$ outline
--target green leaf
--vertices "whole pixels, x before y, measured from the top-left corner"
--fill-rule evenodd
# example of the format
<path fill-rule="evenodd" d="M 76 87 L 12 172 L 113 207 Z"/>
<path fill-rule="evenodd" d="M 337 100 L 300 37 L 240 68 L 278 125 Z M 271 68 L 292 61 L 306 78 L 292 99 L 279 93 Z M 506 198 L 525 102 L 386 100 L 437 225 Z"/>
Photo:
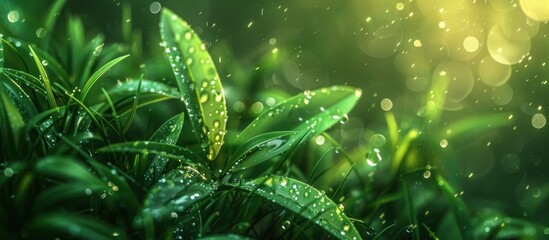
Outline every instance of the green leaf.
<path fill-rule="evenodd" d="M 46 97 L 46 90 L 43 85 L 39 79 L 23 71 L 6 68 L 2 68 L 0 72 L 7 77 L 17 82 L 21 85 L 22 82 L 25 86 L 32 88 L 34 91 L 42 96 Z"/>
<path fill-rule="evenodd" d="M 46 51 L 49 46 L 49 42 L 54 29 L 55 23 L 57 19 L 60 14 L 61 9 L 62 9 L 66 2 L 66 0 L 56 0 L 52 5 L 52 6 L 47 15 L 47 17 L 45 23 L 44 28 L 42 28 L 42 33 L 37 30 L 37 34 L 40 37 L 44 38 L 44 39 L 42 46 Z"/>
<path fill-rule="evenodd" d="M 168 120 L 155 131 L 150 140 L 153 141 L 166 144 L 175 145 L 177 142 L 181 133 L 184 121 L 184 113 L 181 113 L 173 117 Z M 145 173 L 145 180 L 154 181 L 158 179 L 163 172 L 165 167 L 168 162 L 168 158 L 163 157 L 156 155 L 153 159 L 148 169 Z"/>
<path fill-rule="evenodd" d="M 247 169 L 248 168 L 257 165 L 282 154 L 297 144 L 300 143 L 302 138 L 305 134 L 293 131 L 280 131 L 278 132 L 272 132 L 259 135 L 250 139 L 239 147 L 231 156 L 229 161 L 232 165 L 231 170 L 233 172 Z"/>
<path fill-rule="evenodd" d="M 174 225 L 188 216 L 184 214 L 197 202 L 209 196 L 214 189 L 211 182 L 207 181 L 205 177 L 197 170 L 191 167 L 187 166 L 179 169 L 175 169 L 167 174 L 154 185 L 151 189 L 143 204 L 142 216 L 146 227 L 157 222 L 167 222 L 172 221 Z M 177 234 L 177 229 L 173 232 Z"/>
<path fill-rule="evenodd" d="M 206 236 L 207 237 L 198 238 L 201 240 L 250 240 L 251 238 L 245 236 L 229 233 L 231 234 L 225 234 Z"/>
<path fill-rule="evenodd" d="M 240 185 L 234 185 L 234 187 L 247 191 L 273 202 L 313 222 L 320 227 L 321 227 L 334 236 L 340 239 L 361 239 L 360 235 L 353 224 L 341 209 L 330 199 L 323 193 L 311 186 L 297 180 L 281 176 L 267 176 L 250 181 Z"/>
<path fill-rule="evenodd" d="M 37 114 L 37 110 L 33 102 L 30 98 L 28 94 L 22 89 L 20 85 L 4 74 L 0 72 L 0 80 L 4 87 L 9 98 L 13 103 L 14 105 L 19 111 L 25 122 L 33 116 Z"/>
<path fill-rule="evenodd" d="M 334 86 L 329 88 L 324 88 L 312 91 L 306 91 L 279 104 L 266 111 L 258 117 L 246 128 L 241 132 L 237 138 L 237 142 L 241 143 L 253 137 L 263 133 L 277 131 L 310 131 L 312 136 L 321 133 L 329 128 L 337 122 L 343 122 L 348 118 L 347 114 L 354 107 L 361 95 L 362 90 L 345 86 Z"/>
<path fill-rule="evenodd" d="M 27 231 L 29 234 L 29 238 L 33 239 L 56 238 L 60 237 L 59 234 L 64 234 L 63 238 L 87 239 L 94 240 L 104 239 L 106 240 L 115 238 L 126 239 L 128 238 L 120 228 L 95 219 L 79 216 L 71 215 L 64 212 L 58 213 L 50 213 L 41 215 L 32 220 L 28 226 Z M 49 236 L 44 236 L 44 234 L 52 234 Z"/>
<path fill-rule="evenodd" d="M 135 141 L 133 142 L 127 142 L 114 144 L 98 149 L 98 152 L 117 152 L 139 154 L 154 154 L 166 158 L 180 161 L 188 165 L 193 165 L 199 164 L 203 166 L 206 164 L 199 159 L 202 159 L 189 149 L 175 145 L 151 141 Z"/>
<path fill-rule="evenodd" d="M 180 93 L 174 88 L 165 84 L 158 82 L 146 79 L 131 79 L 131 80 L 123 82 L 115 87 L 107 89 L 109 94 L 114 101 L 128 96 L 133 96 L 139 84 L 139 81 L 141 81 L 141 94 L 147 93 L 156 94 L 173 98 L 180 98 Z"/>
<path fill-rule="evenodd" d="M 456 192 L 450 184 L 446 181 L 442 175 L 436 174 L 436 179 L 438 186 L 442 192 L 454 216 L 456 221 L 459 225 L 459 227 L 461 234 L 464 239 L 472 239 L 472 235 L 473 227 L 471 223 L 471 219 L 469 214 L 468 209 L 464 201 L 459 198 Z"/>
<path fill-rule="evenodd" d="M 206 49 L 206 46 L 188 24 L 171 11 L 164 8 L 161 15 L 160 28 L 161 30 L 162 44 L 167 54 L 185 105 L 195 133 L 201 143 L 208 143 L 207 158 L 213 160 L 217 155 L 223 143 L 225 133 L 227 114 L 224 92 L 221 84 L 220 79 L 211 57 Z"/>
<path fill-rule="evenodd" d="M 85 84 L 82 90 L 80 97 L 81 102 L 85 102 L 87 95 L 92 87 L 99 79 L 102 76 L 109 70 L 121 61 L 128 57 L 130 55 L 125 55 L 120 57 L 119 57 L 110 61 L 101 67 L 95 72 L 92 75 Z"/>
<path fill-rule="evenodd" d="M 63 156 L 50 156 L 41 160 L 36 163 L 35 169 L 38 173 L 43 175 L 49 177 L 69 182 L 86 182 L 92 184 L 102 184 L 103 182 L 90 172 L 87 167 L 75 159 Z"/>
<path fill-rule="evenodd" d="M 58 106 L 57 105 L 50 82 L 49 78 L 40 59 L 33 49 L 29 44 L 29 48 L 34 59 L 36 65 L 39 71 L 42 78 L 44 87 L 45 87 L 47 98 L 50 108 L 55 108 Z"/>
<path fill-rule="evenodd" d="M 0 68 L 3 68 L 4 66 L 4 53 L 3 40 L 4 39 L 0 38 Z"/>
<path fill-rule="evenodd" d="M 23 118 L 20 112 L 14 104 L 6 92 L 4 85 L 0 83 L 0 140 L 2 141 L 1 148 L 2 154 L 4 159 L 9 159 L 8 156 L 11 157 L 19 156 L 20 153 L 18 151 L 20 148 L 19 144 L 22 137 L 23 137 L 22 132 L 23 133 L 25 123 Z"/>

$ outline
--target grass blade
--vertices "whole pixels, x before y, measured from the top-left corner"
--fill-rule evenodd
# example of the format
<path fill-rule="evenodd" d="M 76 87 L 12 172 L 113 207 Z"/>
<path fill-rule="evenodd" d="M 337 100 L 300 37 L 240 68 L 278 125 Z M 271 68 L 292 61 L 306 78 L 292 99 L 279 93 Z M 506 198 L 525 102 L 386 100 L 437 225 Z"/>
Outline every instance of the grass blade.
<path fill-rule="evenodd" d="M 227 113 L 224 93 L 219 76 L 210 55 L 206 49 L 206 46 L 189 25 L 174 13 L 164 8 L 161 15 L 160 27 L 161 31 L 162 43 L 167 54 L 184 102 L 195 133 L 201 143 L 208 143 L 207 158 L 213 160 L 217 155 L 223 143 L 224 138 L 227 118 Z"/>
<path fill-rule="evenodd" d="M 184 113 L 181 113 L 173 117 L 168 120 L 155 131 L 150 140 L 166 144 L 175 145 L 179 139 L 182 129 L 185 117 Z M 149 167 L 145 173 L 145 180 L 155 181 L 160 177 L 164 170 L 164 169 L 168 162 L 168 158 L 163 157 L 156 155 L 153 159 Z"/>
<path fill-rule="evenodd" d="M 42 48 L 46 50 L 48 49 L 49 45 L 56 21 L 62 9 L 66 2 L 66 0 L 56 0 L 52 5 L 51 9 L 50 10 L 47 15 L 47 16 L 43 30 L 45 35 L 44 38 L 43 45 L 42 43 Z"/>
<path fill-rule="evenodd" d="M 92 75 L 85 84 L 83 88 L 79 99 L 80 99 L 81 102 L 85 102 L 85 100 L 90 90 L 93 86 L 99 79 L 102 76 L 109 70 L 121 61 L 128 57 L 130 55 L 125 55 L 120 57 L 119 57 L 110 61 L 101 67 L 95 72 Z"/>
<path fill-rule="evenodd" d="M 241 185 L 234 185 L 234 187 L 247 191 L 273 202 L 311 221 L 331 234 L 335 237 L 341 239 L 361 239 L 360 235 L 353 224 L 349 219 L 332 200 L 318 190 L 300 181 L 282 176 L 269 176 L 256 179 L 245 183 Z"/>
<path fill-rule="evenodd" d="M 199 164 L 203 166 L 206 166 L 204 162 L 202 162 L 200 157 L 190 150 L 183 147 L 178 146 L 164 143 L 148 141 L 137 141 L 133 142 L 127 142 L 114 144 L 98 149 L 98 152 L 119 152 L 123 153 L 144 154 L 153 154 L 170 159 L 176 160 L 188 165 L 194 165 Z"/>
<path fill-rule="evenodd" d="M 145 225 L 149 227 L 153 226 L 157 223 L 169 224 L 176 225 L 178 221 L 178 214 L 184 215 L 196 203 L 209 195 L 214 189 L 210 182 L 207 182 L 205 177 L 198 172 L 200 171 L 188 166 L 183 168 L 174 170 L 170 172 L 153 186 L 145 200 L 143 206 L 142 215 Z M 150 231 L 146 234 L 150 237 L 154 237 Z M 177 234 L 177 229 L 173 232 Z M 174 217 L 177 222 L 174 223 Z M 190 225 L 195 224 L 191 222 Z"/>
<path fill-rule="evenodd" d="M 42 78 L 44 87 L 46 91 L 47 98 L 50 108 L 55 108 L 58 106 L 57 105 L 50 82 L 50 81 L 42 63 L 38 56 L 33 49 L 29 44 L 29 48 Z M 56 118 L 54 114 L 54 119 Z"/>
<path fill-rule="evenodd" d="M 234 172 L 244 170 L 250 167 L 260 164 L 281 154 L 289 149 L 298 142 L 299 137 L 294 136 L 299 133 L 292 131 L 280 131 L 276 132 L 272 132 L 259 135 L 250 139 L 239 147 L 230 157 L 229 161 L 231 168 L 230 170 Z"/>
<path fill-rule="evenodd" d="M 322 133 L 336 123 L 341 121 L 345 121 L 347 117 L 347 113 L 351 111 L 361 95 L 362 90 L 344 86 L 336 86 L 329 88 L 324 88 L 312 91 L 306 91 L 283 102 L 266 111 L 258 117 L 246 128 L 238 135 L 237 142 L 242 142 L 255 136 L 263 133 L 277 131 L 312 131 L 311 136 Z"/>
<path fill-rule="evenodd" d="M 128 238 L 122 230 L 117 227 L 102 222 L 95 219 L 74 215 L 70 215 L 64 212 L 58 213 L 49 213 L 39 216 L 32 220 L 28 227 L 29 238 L 34 239 L 51 239 L 60 237 L 60 233 L 62 238 L 71 238 L 95 240 L 108 240 L 117 237 L 121 239 L 126 239 Z M 45 233 L 51 234 L 47 236 L 44 236 Z"/>

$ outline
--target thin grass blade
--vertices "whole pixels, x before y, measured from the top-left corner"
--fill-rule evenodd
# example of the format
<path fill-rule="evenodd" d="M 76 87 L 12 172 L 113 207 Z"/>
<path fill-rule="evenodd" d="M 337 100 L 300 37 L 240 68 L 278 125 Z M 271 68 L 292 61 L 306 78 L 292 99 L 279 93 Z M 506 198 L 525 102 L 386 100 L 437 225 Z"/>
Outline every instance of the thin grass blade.
<path fill-rule="evenodd" d="M 86 82 L 84 86 L 80 95 L 80 98 L 81 102 L 85 102 L 85 100 L 90 90 L 93 86 L 99 79 L 102 76 L 109 70 L 117 64 L 129 56 L 130 55 L 125 55 L 120 57 L 119 57 L 110 61 L 101 67 L 95 72 L 92 75 Z"/>

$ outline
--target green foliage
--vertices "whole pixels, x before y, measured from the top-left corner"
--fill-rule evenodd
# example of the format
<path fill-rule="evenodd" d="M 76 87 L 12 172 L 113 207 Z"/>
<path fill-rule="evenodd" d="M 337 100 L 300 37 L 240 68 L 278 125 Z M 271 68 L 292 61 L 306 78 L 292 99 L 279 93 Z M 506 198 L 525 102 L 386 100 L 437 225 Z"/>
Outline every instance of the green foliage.
<path fill-rule="evenodd" d="M 198 33 L 208 39 L 208 28 L 192 27 L 175 13 L 164 7 L 158 16 L 159 30 L 145 34 L 133 28 L 131 3 L 121 2 L 122 22 L 113 28 L 120 28 L 122 42 L 112 43 L 117 36 L 103 35 L 100 27 L 95 27 L 71 12 L 71 1 L 54 0 L 41 21 L 33 20 L 40 32 L 0 25 L 0 64 L 0 239 L 42 238 L 79 239 L 440 239 L 534 239 L 543 235 L 549 228 L 502 211 L 468 204 L 456 176 L 448 169 L 461 159 L 453 159 L 454 150 L 447 141 L 470 141 L 476 131 L 488 131 L 515 123 L 507 112 L 462 118 L 449 122 L 442 120 L 442 109 L 428 105 L 419 119 L 415 108 L 408 114 L 386 111 L 383 123 L 374 122 L 366 134 L 355 133 L 352 110 L 361 100 L 363 90 L 347 86 L 328 86 L 304 91 L 291 97 L 279 89 L 264 89 L 253 81 L 265 76 L 276 79 L 276 66 L 285 60 L 286 53 L 275 47 L 254 66 L 222 60 L 217 54 L 232 55 L 225 42 L 212 45 L 201 40 Z M 443 105 L 447 84 L 433 84 L 429 103 L 436 106 Z M 228 75 L 217 73 L 224 68 L 233 68 L 234 76 Z M 528 209 L 533 212 L 540 207 L 533 203 Z M 347 135 L 361 135 L 349 142 Z"/>

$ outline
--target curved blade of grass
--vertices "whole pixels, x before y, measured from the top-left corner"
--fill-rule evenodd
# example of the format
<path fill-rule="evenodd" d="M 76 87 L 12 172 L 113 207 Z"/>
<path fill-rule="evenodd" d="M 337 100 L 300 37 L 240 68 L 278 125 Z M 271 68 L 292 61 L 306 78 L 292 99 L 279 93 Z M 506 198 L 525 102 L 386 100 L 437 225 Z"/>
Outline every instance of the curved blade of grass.
<path fill-rule="evenodd" d="M 62 238 L 70 238 L 96 240 L 108 240 L 116 237 L 122 239 L 128 239 L 124 232 L 118 227 L 94 219 L 81 216 L 70 215 L 65 212 L 58 213 L 49 213 L 41 215 L 32 220 L 28 226 L 29 238 L 33 239 L 56 238 L 61 234 Z M 48 236 L 43 236 L 46 233 L 52 234 Z"/>
<path fill-rule="evenodd" d="M 53 32 L 56 20 L 60 14 L 61 9 L 62 9 L 66 2 L 66 0 L 57 0 L 50 6 L 52 6 L 47 15 L 46 21 L 43 29 L 45 36 L 43 36 L 42 48 L 46 50 L 48 49 L 50 40 L 51 40 L 51 36 Z"/>
<path fill-rule="evenodd" d="M 42 78 L 44 87 L 46 91 L 47 98 L 50 108 L 55 108 L 58 106 L 57 105 L 49 79 L 45 69 L 44 68 L 41 61 L 38 57 L 38 56 L 33 49 L 29 44 L 29 48 L 34 59 L 36 65 L 39 71 Z M 56 118 L 54 114 L 54 119 Z"/>
<path fill-rule="evenodd" d="M 54 178 L 59 180 L 70 181 L 83 182 L 87 182 L 95 184 L 99 184 L 104 183 L 90 172 L 87 167 L 82 164 L 74 159 L 69 157 L 61 156 L 50 156 L 40 160 L 36 164 L 35 169 L 37 173 L 42 174 L 48 177 Z"/>
<path fill-rule="evenodd" d="M 123 153 L 144 154 L 154 154 L 165 158 L 177 160 L 192 166 L 198 164 L 202 166 L 206 166 L 199 156 L 190 150 L 186 148 L 175 145 L 157 142 L 149 141 L 136 141 L 134 142 L 127 142 L 114 144 L 98 149 L 98 152 L 119 152 Z"/>
<path fill-rule="evenodd" d="M 206 151 L 208 159 L 213 160 L 217 155 L 223 143 L 225 133 L 227 114 L 224 92 L 221 84 L 220 79 L 211 57 L 206 49 L 206 46 L 190 26 L 173 12 L 164 8 L 161 13 L 160 28 L 161 30 L 162 44 L 167 54 L 180 91 L 195 133 L 201 143 L 208 143 L 208 148 Z"/>
<path fill-rule="evenodd" d="M 130 55 L 125 55 L 120 57 L 119 57 L 110 61 L 101 67 L 95 72 L 92 75 L 86 82 L 83 88 L 79 99 L 83 102 L 84 102 L 90 90 L 93 86 L 99 79 L 102 76 L 109 70 L 121 61 L 128 57 Z"/>
<path fill-rule="evenodd" d="M 311 221 L 331 234 L 335 237 L 341 239 L 361 239 L 360 235 L 353 224 L 345 214 L 332 200 L 315 188 L 300 181 L 282 176 L 267 176 L 250 181 L 240 185 L 234 185 L 234 187 L 247 191 L 273 202 Z"/>
<path fill-rule="evenodd" d="M 181 113 L 173 117 L 168 120 L 158 128 L 152 136 L 150 141 L 153 141 L 166 144 L 175 145 L 179 139 L 182 129 L 185 117 L 184 113 Z M 152 181 L 156 181 L 160 177 L 163 172 L 166 165 L 170 159 L 156 155 L 153 159 L 145 173 L 145 180 Z"/>
<path fill-rule="evenodd" d="M 234 172 L 244 170 L 256 165 L 260 164 L 272 158 L 280 155 L 302 141 L 300 141 L 305 133 L 301 133 L 293 131 L 281 131 L 277 132 L 273 132 L 262 134 L 250 139 L 237 149 L 230 158 L 230 162 L 232 165 L 230 170 Z"/>
<path fill-rule="evenodd" d="M 322 133 L 336 123 L 345 120 L 349 111 L 354 107 L 361 95 L 361 90 L 345 86 L 336 86 L 328 88 L 324 88 L 312 91 L 306 91 L 287 100 L 277 105 L 266 111 L 258 117 L 246 128 L 241 132 L 237 138 L 237 142 L 241 143 L 257 135 L 268 132 L 279 131 L 311 131 L 311 136 Z"/>
<path fill-rule="evenodd" d="M 10 156 L 14 157 L 20 155 L 18 154 L 20 140 L 23 136 L 22 135 L 25 123 L 23 118 L 20 112 L 14 104 L 6 92 L 4 85 L 0 83 L 0 102 L 2 103 L 0 107 L 0 135 L 2 143 L 1 145 L 2 149 L 2 154 L 7 156 L 3 159 L 9 159 L 6 157 Z"/>
<path fill-rule="evenodd" d="M 456 221 L 460 226 L 459 228 L 464 239 L 473 239 L 472 233 L 473 229 L 466 204 L 457 196 L 457 194 L 451 185 L 439 174 L 437 174 L 436 179 L 438 186 L 442 192 L 449 206 L 455 217 Z"/>
<path fill-rule="evenodd" d="M 175 221 L 174 225 L 179 224 L 182 220 L 178 219 L 178 214 L 182 215 L 183 219 L 187 218 L 188 211 L 192 208 L 195 203 L 209 196 L 214 189 L 211 182 L 206 181 L 206 178 L 197 170 L 191 167 L 187 166 L 179 169 L 175 169 L 167 174 L 154 185 L 149 192 L 143 204 L 142 215 L 145 225 L 146 226 L 154 225 L 155 222 L 164 222 Z M 185 234 L 175 229 L 174 234 L 177 235 Z M 197 222 L 188 222 L 189 226 L 196 226 Z M 146 233 L 151 237 L 151 232 Z"/>
<path fill-rule="evenodd" d="M 33 89 L 34 91 L 42 96 L 46 97 L 46 90 L 43 85 L 39 79 L 23 71 L 12 69 L 6 68 L 2 68 L 4 69 L 0 69 L 0 72 L 4 75 L 15 81 L 23 83 L 24 85 Z"/>
<path fill-rule="evenodd" d="M 480 131 L 491 128 L 495 128 L 512 124 L 514 123 L 514 119 L 509 117 L 512 114 L 508 113 L 499 113 L 495 114 L 490 114 L 481 116 L 477 116 L 469 117 L 455 121 L 450 124 L 446 127 L 440 130 L 438 134 L 440 138 L 450 139 L 454 137 L 460 136 L 463 134 L 478 134 L 478 131 Z M 448 134 L 449 131 L 452 134 Z"/>
<path fill-rule="evenodd" d="M 149 93 L 156 94 L 164 96 L 168 96 L 172 98 L 180 98 L 181 96 L 179 92 L 175 88 L 159 82 L 146 79 L 132 79 L 132 80 L 124 82 L 117 86 L 109 89 L 108 90 L 109 95 L 115 100 L 135 94 L 135 92 L 139 85 L 139 81 L 141 81 L 141 93 Z"/>
<path fill-rule="evenodd" d="M 20 86 L 20 85 L 15 82 L 11 79 L 7 77 L 3 74 L 0 74 L 0 78 L 1 84 L 3 84 L 7 94 L 9 98 L 13 103 L 20 113 L 25 122 L 33 116 L 37 114 L 37 110 L 33 102 L 24 90 Z"/>

